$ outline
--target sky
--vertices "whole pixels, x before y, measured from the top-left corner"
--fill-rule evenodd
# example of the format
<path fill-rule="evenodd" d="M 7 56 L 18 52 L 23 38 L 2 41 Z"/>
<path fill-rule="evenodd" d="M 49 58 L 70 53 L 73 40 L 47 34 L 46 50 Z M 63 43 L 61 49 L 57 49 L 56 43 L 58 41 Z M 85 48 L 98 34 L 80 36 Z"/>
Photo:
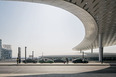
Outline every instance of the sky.
<path fill-rule="evenodd" d="M 25 45 L 27 48 L 27 56 L 31 55 L 33 50 L 34 52 L 34 56 L 36 56 L 37 57 L 42 55 L 42 51 L 44 55 L 73 55 L 77 54 L 77 51 L 73 51 L 72 48 L 79 44 L 83 39 L 85 35 L 85 30 L 83 25 L 81 21 L 74 15 L 67 11 L 60 8 L 49 5 L 42 4 L 36 3 L 23 2 L 7 1 L 0 1 L 0 39 L 2 39 L 2 43 L 5 44 L 10 44 L 12 47 L 12 55 L 13 57 L 17 57 L 18 47 L 21 47 L 21 56 L 24 57 L 24 52 Z M 115 49 L 115 46 L 107 48 L 106 47 L 106 51 L 110 51 L 107 49 L 112 49 L 112 53 Z M 99 51 L 97 50 L 96 50 L 94 51 Z"/>

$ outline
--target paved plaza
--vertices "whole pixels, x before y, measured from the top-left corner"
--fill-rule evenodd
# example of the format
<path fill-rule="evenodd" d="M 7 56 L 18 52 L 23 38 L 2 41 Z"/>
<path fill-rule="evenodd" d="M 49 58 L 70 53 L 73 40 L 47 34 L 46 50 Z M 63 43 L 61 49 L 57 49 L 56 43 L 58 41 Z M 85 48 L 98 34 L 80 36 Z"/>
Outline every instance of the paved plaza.
<path fill-rule="evenodd" d="M 93 64 L 95 65 L 90 64 L 92 65 L 87 64 L 83 65 L 84 64 L 42 64 L 44 65 L 36 64 L 25 64 L 17 65 L 9 64 L 5 64 L 7 65 L 2 66 L 4 65 L 0 65 L 0 77 L 116 77 L 116 68 L 115 64 L 114 66 L 111 66 L 107 64 L 95 64 L 97 65 Z"/>

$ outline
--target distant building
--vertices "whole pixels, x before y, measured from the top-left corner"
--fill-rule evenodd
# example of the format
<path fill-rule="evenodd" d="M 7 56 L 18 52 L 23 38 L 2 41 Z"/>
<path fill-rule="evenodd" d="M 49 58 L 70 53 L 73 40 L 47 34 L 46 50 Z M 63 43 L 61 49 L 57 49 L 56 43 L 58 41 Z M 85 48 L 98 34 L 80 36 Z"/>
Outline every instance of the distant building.
<path fill-rule="evenodd" d="M 0 58 L 1 60 L 6 59 L 11 59 L 12 57 L 12 52 L 11 45 L 2 45 L 2 40 L 0 38 Z"/>
<path fill-rule="evenodd" d="M 2 48 L 2 40 L 0 38 L 0 58 L 1 60 L 1 56 Z"/>

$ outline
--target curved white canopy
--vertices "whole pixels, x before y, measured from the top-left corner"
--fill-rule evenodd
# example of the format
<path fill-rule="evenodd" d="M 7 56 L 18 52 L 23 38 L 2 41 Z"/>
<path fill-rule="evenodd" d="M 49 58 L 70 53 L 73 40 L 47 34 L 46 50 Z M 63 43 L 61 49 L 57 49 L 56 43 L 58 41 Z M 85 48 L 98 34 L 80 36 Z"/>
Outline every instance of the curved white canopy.
<path fill-rule="evenodd" d="M 70 12 L 76 16 L 81 20 L 84 25 L 85 29 L 85 36 L 82 42 L 74 48 L 72 49 L 77 50 L 83 50 L 90 49 L 93 45 L 93 44 L 96 40 L 98 33 L 98 27 L 93 17 L 86 11 L 78 6 L 74 4 L 73 5 L 71 1 L 69 4 L 69 2 L 62 0 L 1 0 L 4 1 L 21 1 L 30 2 L 39 3 L 46 4 L 54 6 L 61 8 Z M 94 46 L 93 48 L 97 47 L 98 46 Z"/>

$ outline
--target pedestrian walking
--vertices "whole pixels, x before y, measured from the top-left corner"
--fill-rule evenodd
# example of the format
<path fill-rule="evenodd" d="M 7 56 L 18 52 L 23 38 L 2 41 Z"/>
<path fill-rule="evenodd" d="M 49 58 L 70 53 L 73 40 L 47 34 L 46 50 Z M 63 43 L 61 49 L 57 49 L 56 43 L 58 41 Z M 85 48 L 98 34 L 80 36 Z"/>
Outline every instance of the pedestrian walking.
<path fill-rule="evenodd" d="M 68 58 L 67 57 L 66 59 L 67 65 L 69 62 Z"/>

